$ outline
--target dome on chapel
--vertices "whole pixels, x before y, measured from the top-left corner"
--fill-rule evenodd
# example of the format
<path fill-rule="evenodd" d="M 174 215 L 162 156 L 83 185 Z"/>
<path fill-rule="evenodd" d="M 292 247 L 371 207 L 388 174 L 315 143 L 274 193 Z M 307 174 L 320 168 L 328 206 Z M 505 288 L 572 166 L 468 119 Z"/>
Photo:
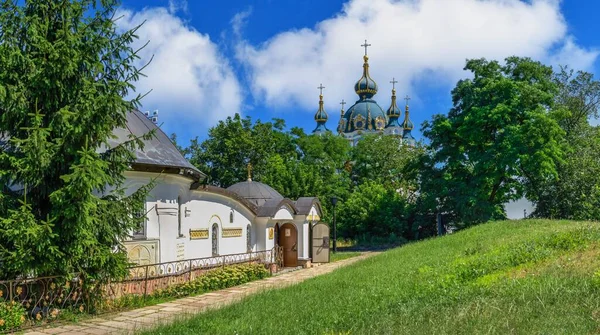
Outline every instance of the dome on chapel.
<path fill-rule="evenodd" d="M 282 199 L 284 198 L 281 194 L 271 187 L 265 184 L 259 182 L 253 181 L 250 178 L 249 180 L 242 182 L 237 183 L 227 188 L 227 190 L 234 192 L 240 196 L 246 199 L 257 206 L 261 206 L 265 204 L 268 200 L 277 199 Z"/>

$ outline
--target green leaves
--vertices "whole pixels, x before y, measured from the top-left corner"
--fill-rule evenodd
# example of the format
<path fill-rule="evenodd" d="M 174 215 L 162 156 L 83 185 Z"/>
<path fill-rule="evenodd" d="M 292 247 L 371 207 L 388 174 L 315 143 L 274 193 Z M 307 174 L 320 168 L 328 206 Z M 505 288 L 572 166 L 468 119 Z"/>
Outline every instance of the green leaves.
<path fill-rule="evenodd" d="M 525 180 L 542 180 L 556 176 L 556 164 L 561 161 L 562 149 L 559 143 L 563 133 L 551 112 L 554 107 L 554 97 L 557 91 L 550 68 L 526 58 L 509 57 L 505 65 L 482 59 L 468 61 L 465 69 L 473 72 L 473 79 L 460 80 L 452 92 L 454 106 L 446 116 L 436 115 L 432 122 L 425 122 L 423 129 L 424 135 L 431 141 L 429 158 L 425 158 L 422 189 L 424 193 L 436 198 L 437 206 L 441 206 L 442 210 L 453 214 L 457 221 L 467 224 L 483 222 L 504 217 L 502 205 L 509 201 L 521 198 L 525 191 Z"/>
<path fill-rule="evenodd" d="M 138 106 L 139 99 L 125 100 L 141 72 L 132 64 L 138 54 L 130 47 L 136 29 L 120 34 L 113 20 L 118 1 L 106 0 L 41 1 L 34 0 L 21 3 L 5 0 L 0 2 L 0 69 L 0 134 L 7 140 L 0 149 L 0 183 L 11 188 L 3 188 L 0 200 L 0 216 L 5 229 L 0 234 L 0 261 L 3 265 L 0 277 L 14 277 L 22 275 L 56 275 L 74 272 L 97 278 L 116 277 L 125 274 L 126 258 L 120 245 L 134 225 L 131 215 L 135 202 L 138 206 L 146 198 L 137 196 L 125 197 L 123 192 L 106 190 L 119 190 L 124 178 L 123 174 L 135 157 L 131 151 L 142 143 L 136 138 L 107 151 L 108 141 L 116 127 L 125 127 L 127 113 Z M 27 193 L 27 202 L 19 201 Z"/>

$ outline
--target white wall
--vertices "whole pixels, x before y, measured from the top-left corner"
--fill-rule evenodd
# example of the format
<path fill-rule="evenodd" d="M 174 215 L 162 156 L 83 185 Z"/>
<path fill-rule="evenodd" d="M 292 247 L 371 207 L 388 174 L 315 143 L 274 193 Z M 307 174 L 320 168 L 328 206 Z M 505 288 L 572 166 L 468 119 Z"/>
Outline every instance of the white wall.
<path fill-rule="evenodd" d="M 298 233 L 298 258 L 305 259 L 309 257 L 309 223 L 305 215 L 294 215 L 287 206 L 282 206 L 272 218 L 257 217 L 246 207 L 236 200 L 221 194 L 200 190 L 190 190 L 191 180 L 184 176 L 143 172 L 127 171 L 125 186 L 129 195 L 152 180 L 156 182 L 155 188 L 151 190 L 146 203 L 147 211 L 146 234 L 144 239 L 136 239 L 124 242 L 128 250 L 140 250 L 135 247 L 155 240 L 152 245 L 158 249 L 155 262 L 169 262 L 177 260 L 212 257 L 212 226 L 215 222 L 219 228 L 218 239 L 220 255 L 247 253 L 247 225 L 251 225 L 251 243 L 253 251 L 270 250 L 275 246 L 275 240 L 268 238 L 269 228 L 274 228 L 275 224 L 294 223 Z M 190 240 L 190 229 L 209 229 L 209 238 Z M 233 237 L 223 237 L 223 229 L 238 228 L 242 230 L 241 236 Z M 230 222 L 230 214 L 233 210 L 233 222 Z M 179 229 L 179 220 L 181 220 L 181 236 Z M 311 213 L 316 214 L 316 209 L 312 208 Z"/>

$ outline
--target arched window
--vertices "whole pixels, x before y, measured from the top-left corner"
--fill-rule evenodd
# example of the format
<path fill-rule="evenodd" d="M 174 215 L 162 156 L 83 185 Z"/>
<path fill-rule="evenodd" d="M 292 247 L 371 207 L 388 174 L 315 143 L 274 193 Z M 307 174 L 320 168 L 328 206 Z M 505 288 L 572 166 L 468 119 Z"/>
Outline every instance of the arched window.
<path fill-rule="evenodd" d="M 216 223 L 215 222 L 212 226 L 212 254 L 213 256 L 217 256 L 219 255 L 218 250 L 218 224 Z"/>
<path fill-rule="evenodd" d="M 230 213 L 230 223 L 233 223 L 234 221 L 234 210 L 232 209 Z"/>
<path fill-rule="evenodd" d="M 251 236 L 251 225 L 247 225 L 246 234 L 246 240 L 247 248 L 247 252 L 251 252 L 252 251 Z"/>

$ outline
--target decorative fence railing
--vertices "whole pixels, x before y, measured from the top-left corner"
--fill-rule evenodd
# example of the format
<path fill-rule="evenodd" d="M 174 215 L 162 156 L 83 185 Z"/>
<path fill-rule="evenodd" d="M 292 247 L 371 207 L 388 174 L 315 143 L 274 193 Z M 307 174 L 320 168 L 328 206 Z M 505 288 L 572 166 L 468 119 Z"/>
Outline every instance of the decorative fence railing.
<path fill-rule="evenodd" d="M 35 321 L 40 321 L 56 318 L 63 309 L 82 312 L 90 312 L 92 308 L 92 298 L 97 298 L 105 302 L 129 295 L 147 296 L 158 289 L 163 289 L 171 285 L 183 283 L 194 279 L 211 270 L 231 265 L 247 263 L 261 263 L 267 266 L 273 264 L 282 266 L 282 247 L 276 247 L 270 250 L 193 259 L 154 264 L 134 266 L 129 268 L 129 273 L 123 280 L 105 283 L 101 285 L 91 282 L 86 282 L 80 275 L 74 275 L 69 278 L 54 276 L 0 281 L 0 302 L 23 307 L 26 312 L 26 318 Z"/>
<path fill-rule="evenodd" d="M 129 268 L 129 273 L 128 277 L 121 281 L 108 283 L 105 289 L 108 296 L 114 299 L 126 295 L 141 295 L 146 296 L 159 289 L 164 289 L 172 285 L 184 283 L 190 281 L 206 272 L 216 268 L 223 267 L 229 265 L 253 262 L 267 264 L 276 264 L 282 267 L 282 256 L 281 247 L 276 247 L 270 250 L 210 257 L 193 259 L 137 266 Z"/>

